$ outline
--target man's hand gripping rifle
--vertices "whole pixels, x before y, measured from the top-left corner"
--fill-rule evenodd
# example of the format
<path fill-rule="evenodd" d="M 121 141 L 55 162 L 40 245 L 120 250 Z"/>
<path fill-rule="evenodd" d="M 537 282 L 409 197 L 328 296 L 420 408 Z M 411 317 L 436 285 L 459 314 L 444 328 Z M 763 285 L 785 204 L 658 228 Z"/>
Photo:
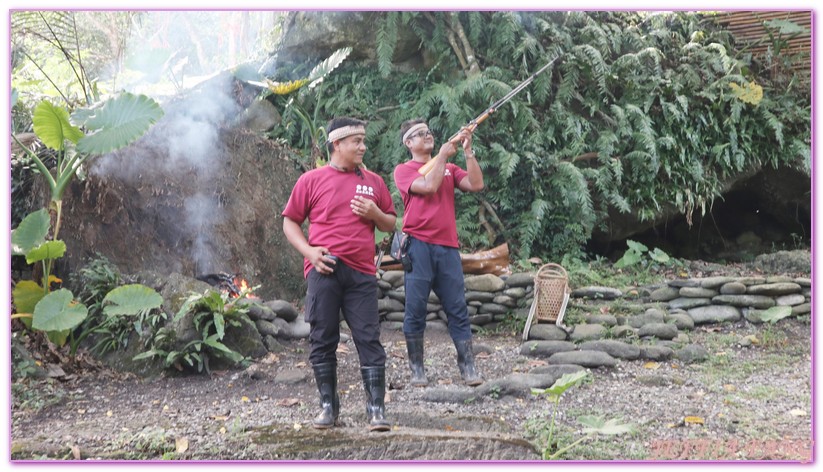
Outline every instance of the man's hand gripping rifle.
<path fill-rule="evenodd" d="M 481 114 L 469 122 L 464 128 L 473 131 L 478 125 L 484 121 L 517 94 L 530 84 L 536 77 L 547 69 L 563 55 L 561 51 L 555 58 L 538 70 L 503 97 L 493 104 Z M 422 175 L 426 175 L 433 169 L 436 158 L 430 160 L 417 171 Z M 448 141 L 456 145 L 460 142 L 457 139 L 459 132 L 453 135 Z"/>

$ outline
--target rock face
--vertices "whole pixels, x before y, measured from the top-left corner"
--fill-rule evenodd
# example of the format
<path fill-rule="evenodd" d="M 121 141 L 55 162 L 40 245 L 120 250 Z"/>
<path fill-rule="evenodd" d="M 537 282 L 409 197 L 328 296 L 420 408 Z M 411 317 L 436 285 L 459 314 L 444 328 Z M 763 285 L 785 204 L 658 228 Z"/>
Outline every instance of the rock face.
<path fill-rule="evenodd" d="M 328 12 L 301 11 L 289 13 L 284 28 L 284 33 L 279 55 L 286 59 L 292 57 L 299 58 L 301 63 L 306 57 L 325 58 L 336 50 L 345 47 L 352 47 L 351 59 L 366 62 L 374 62 L 376 58 L 377 44 L 377 18 L 385 16 L 385 12 L 350 11 L 346 12 Z M 416 62 L 421 59 L 418 40 L 408 28 L 398 28 L 398 37 L 393 60 L 399 64 L 409 61 Z"/>

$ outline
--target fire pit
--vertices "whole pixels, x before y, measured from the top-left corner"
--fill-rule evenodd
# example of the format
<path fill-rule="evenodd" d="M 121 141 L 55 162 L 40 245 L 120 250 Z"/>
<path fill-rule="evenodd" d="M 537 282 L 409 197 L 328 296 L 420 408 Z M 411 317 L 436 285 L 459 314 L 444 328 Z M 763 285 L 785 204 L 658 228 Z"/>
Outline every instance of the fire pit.
<path fill-rule="evenodd" d="M 226 293 L 232 298 L 237 298 L 245 291 L 250 289 L 247 281 L 238 274 L 232 274 L 224 272 L 217 273 L 207 274 L 194 277 L 198 280 L 203 281 L 217 288 L 222 292 Z M 247 293 L 246 297 L 256 297 L 251 293 Z"/>

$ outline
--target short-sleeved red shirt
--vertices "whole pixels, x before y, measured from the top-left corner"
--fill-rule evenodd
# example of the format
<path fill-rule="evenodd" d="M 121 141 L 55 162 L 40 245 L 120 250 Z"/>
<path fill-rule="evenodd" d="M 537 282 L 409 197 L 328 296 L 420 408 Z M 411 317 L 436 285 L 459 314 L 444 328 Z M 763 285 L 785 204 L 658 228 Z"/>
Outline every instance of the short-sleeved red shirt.
<path fill-rule="evenodd" d="M 469 174 L 455 164 L 447 163 L 444 178 L 437 192 L 431 195 L 418 195 L 410 192 L 411 184 L 422 175 L 418 171 L 423 164 L 412 160 L 399 165 L 395 168 L 394 175 L 395 183 L 402 196 L 405 209 L 403 220 L 403 231 L 424 242 L 455 248 L 459 248 L 455 217 L 455 190 L 463 178 Z"/>
<path fill-rule="evenodd" d="M 351 208 L 351 200 L 357 195 L 373 200 L 382 211 L 387 214 L 396 215 L 390 193 L 383 179 L 378 175 L 366 170 L 361 170 L 362 178 L 354 172 L 339 172 L 328 165 L 301 175 L 294 187 L 282 215 L 302 224 L 307 218 L 309 222 L 308 241 L 310 245 L 326 247 L 334 255 L 354 269 L 367 274 L 375 274 L 374 252 L 375 244 L 374 230 L 376 224 L 371 220 L 354 215 Z M 312 267 L 308 259 L 304 259 L 304 276 L 307 276 Z"/>

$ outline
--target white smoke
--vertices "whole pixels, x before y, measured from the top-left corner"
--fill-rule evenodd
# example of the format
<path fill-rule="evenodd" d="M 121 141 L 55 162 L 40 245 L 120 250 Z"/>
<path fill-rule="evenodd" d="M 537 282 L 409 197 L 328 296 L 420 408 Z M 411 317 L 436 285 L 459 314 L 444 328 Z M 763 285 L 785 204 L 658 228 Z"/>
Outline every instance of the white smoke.
<path fill-rule="evenodd" d="M 158 211 L 173 211 L 174 214 L 159 215 L 157 221 L 171 226 L 163 232 L 179 231 L 179 241 L 191 242 L 190 257 L 199 275 L 214 270 L 216 260 L 214 230 L 223 218 L 217 195 L 207 191 L 218 187 L 213 182 L 223 165 L 225 151 L 220 139 L 220 128 L 237 116 L 240 109 L 230 95 L 232 80 L 228 73 L 203 82 L 197 90 L 186 93 L 183 97 L 163 105 L 165 115 L 129 153 L 117 153 L 98 158 L 92 173 L 117 178 L 133 184 L 147 183 L 155 186 L 166 180 L 173 182 L 185 182 L 184 186 L 174 188 L 199 189 L 192 195 L 176 195 L 183 198 L 183 208 L 174 210 L 162 209 Z"/>

